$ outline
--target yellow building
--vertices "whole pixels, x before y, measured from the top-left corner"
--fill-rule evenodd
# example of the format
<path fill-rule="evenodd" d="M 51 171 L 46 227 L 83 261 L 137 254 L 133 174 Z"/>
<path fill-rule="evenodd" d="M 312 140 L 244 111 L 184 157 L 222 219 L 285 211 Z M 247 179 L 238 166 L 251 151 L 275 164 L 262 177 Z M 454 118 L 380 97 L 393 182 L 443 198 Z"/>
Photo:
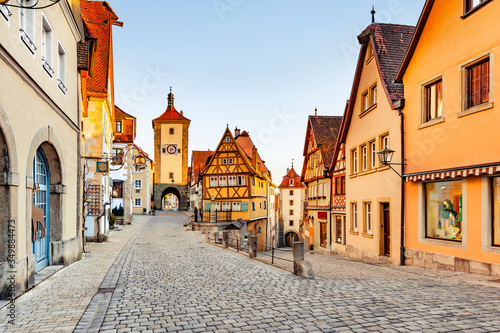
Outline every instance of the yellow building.
<path fill-rule="evenodd" d="M 307 207 L 305 213 L 306 235 L 308 235 L 308 245 L 313 245 L 315 250 L 322 252 L 331 252 L 332 232 L 331 209 L 332 205 L 331 184 L 331 179 L 328 174 L 333 160 L 333 156 L 342 118 L 337 116 L 316 116 L 309 116 L 303 153 L 304 159 L 301 176 L 301 181 L 305 183 L 307 187 Z"/>
<path fill-rule="evenodd" d="M 393 108 L 403 96 L 403 85 L 392 82 L 413 34 L 414 27 L 401 25 L 372 23 L 357 37 L 361 47 L 353 85 L 338 144 L 345 144 L 347 174 L 346 185 L 346 203 L 348 231 L 346 235 L 346 252 L 348 256 L 359 258 L 383 258 L 395 264 L 400 264 L 401 226 L 401 188 L 403 180 L 394 171 L 380 163 L 377 152 L 389 147 L 396 151 L 393 157 L 393 162 L 401 163 L 401 117 Z"/>
<path fill-rule="evenodd" d="M 258 243 L 267 244 L 268 206 L 268 189 L 271 182 L 271 175 L 260 156 L 249 135 L 246 131 L 235 130 L 236 138 L 227 127 L 217 148 L 201 173 L 203 180 L 203 222 L 216 223 L 211 227 L 220 230 L 237 219 L 245 220 L 246 225 L 245 232 L 258 236 Z"/>
<path fill-rule="evenodd" d="M 82 16 L 86 33 L 86 42 L 83 54 L 87 59 L 88 65 L 86 70 L 82 71 L 82 99 L 83 103 L 82 132 L 84 143 L 83 151 L 84 163 L 84 197 L 85 235 L 88 240 L 96 240 L 109 233 L 109 221 L 111 210 L 112 183 L 109 173 L 109 159 L 112 153 L 115 120 L 113 55 L 112 30 L 113 25 L 122 26 L 117 16 L 107 2 L 83 0 L 81 4 Z"/>
<path fill-rule="evenodd" d="M 42 10 L 19 8 L 0 5 L 0 209 L 0 299 L 13 298 L 34 286 L 35 275 L 49 265 L 67 265 L 77 261 L 81 253 L 81 207 L 78 194 L 81 188 L 79 176 L 80 166 L 80 121 L 79 106 L 80 79 L 77 67 L 77 46 L 83 37 L 80 15 L 80 1 L 62 1 Z M 15 284 L 8 280 L 11 274 L 15 274 Z"/>
<path fill-rule="evenodd" d="M 183 116 L 183 111 L 178 112 L 175 108 L 174 103 L 174 95 L 171 90 L 168 96 L 168 106 L 165 112 L 159 117 L 152 121 L 154 132 L 155 163 L 154 184 L 154 202 L 156 210 L 172 209 L 189 210 L 188 153 L 189 127 L 191 121 Z"/>

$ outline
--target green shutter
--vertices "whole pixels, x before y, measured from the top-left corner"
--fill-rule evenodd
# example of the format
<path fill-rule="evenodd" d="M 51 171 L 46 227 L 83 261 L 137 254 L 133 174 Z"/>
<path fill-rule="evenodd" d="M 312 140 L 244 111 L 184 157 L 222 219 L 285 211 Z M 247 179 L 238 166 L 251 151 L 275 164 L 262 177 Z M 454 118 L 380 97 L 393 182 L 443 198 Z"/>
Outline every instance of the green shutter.
<path fill-rule="evenodd" d="M 203 210 L 207 211 L 210 211 L 211 209 L 211 202 L 209 201 L 207 201 L 203 204 L 205 204 L 204 208 L 206 208 Z"/>
<path fill-rule="evenodd" d="M 241 208 L 243 212 L 247 212 L 248 210 L 248 202 L 242 202 L 242 206 Z"/>

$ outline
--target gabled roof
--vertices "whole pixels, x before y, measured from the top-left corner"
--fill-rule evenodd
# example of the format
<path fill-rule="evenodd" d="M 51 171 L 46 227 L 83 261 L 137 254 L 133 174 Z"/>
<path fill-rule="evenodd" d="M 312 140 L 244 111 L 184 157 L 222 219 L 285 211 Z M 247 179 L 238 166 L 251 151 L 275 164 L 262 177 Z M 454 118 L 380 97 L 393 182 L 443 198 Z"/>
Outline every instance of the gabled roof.
<path fill-rule="evenodd" d="M 398 25 L 394 24 L 384 24 L 376 23 L 367 27 L 358 37 L 361 47 L 350 96 L 344 114 L 342 125 L 342 129 L 339 142 L 345 141 L 350 124 L 357 95 L 359 83 L 365 62 L 366 52 L 369 40 L 374 44 L 374 55 L 379 71 L 379 73 L 383 80 L 383 89 L 390 105 L 394 109 L 394 103 L 399 99 L 404 98 L 404 93 L 403 86 L 399 84 L 393 83 L 396 74 L 405 54 L 413 34 L 415 28 L 411 26 Z M 393 52 L 395 57 L 391 60 Z"/>
<path fill-rule="evenodd" d="M 395 77 L 395 82 L 402 82 L 403 77 L 416 48 L 424 28 L 433 6 L 435 0 L 427 0 L 425 3 L 410 43 L 406 53 L 403 59 L 400 67 Z"/>
<path fill-rule="evenodd" d="M 114 112 L 115 121 L 122 121 L 122 131 L 123 132 L 119 133 L 115 131 L 114 135 L 115 137 L 114 142 L 131 143 L 135 140 L 136 134 L 136 117 L 133 116 L 125 112 L 115 105 Z"/>
<path fill-rule="evenodd" d="M 192 173 L 194 173 L 194 180 L 196 184 L 198 182 L 200 173 L 204 168 L 208 160 L 214 153 L 214 152 L 209 150 L 207 151 L 192 151 L 191 163 L 192 167 Z"/>
<path fill-rule="evenodd" d="M 300 180 L 301 176 L 296 173 L 293 167 L 291 168 L 293 169 L 288 170 L 287 174 L 283 177 L 282 183 L 280 184 L 279 188 L 301 188 L 305 187 L 305 183 L 304 185 Z M 290 179 L 294 179 L 294 185 L 290 187 Z"/>
<path fill-rule="evenodd" d="M 235 140 L 238 144 L 243 150 L 250 160 L 252 160 L 252 150 L 255 146 L 252 141 L 247 131 L 243 131 Z M 265 165 L 265 162 L 261 159 L 260 154 L 257 153 L 258 157 L 258 162 L 259 170 L 263 173 L 265 173 L 269 171 Z"/>
<path fill-rule="evenodd" d="M 224 228 L 224 230 L 239 230 L 243 227 L 244 227 L 246 223 L 243 219 L 239 218 Z"/>
<path fill-rule="evenodd" d="M 311 128 L 313 134 L 317 145 L 321 152 L 324 164 L 327 169 L 329 168 L 332 162 L 333 155 L 340 127 L 342 120 L 342 116 L 309 116 L 309 121 Z M 307 142 L 306 140 L 305 151 L 304 157 L 307 153 Z"/>
<path fill-rule="evenodd" d="M 106 95 L 108 91 L 108 84 L 110 59 L 112 52 L 111 47 L 111 36 L 112 22 L 117 20 L 118 18 L 107 2 L 82 0 L 81 3 L 81 9 L 82 17 L 87 28 L 90 36 L 97 39 L 95 56 L 94 71 L 87 81 L 87 90 L 89 95 Z"/>
<path fill-rule="evenodd" d="M 117 106 L 115 104 L 115 120 L 120 120 L 130 118 L 136 119 L 136 117 L 131 115 L 127 113 Z"/>
<path fill-rule="evenodd" d="M 393 101 L 399 100 L 404 98 L 404 88 L 402 84 L 394 82 L 396 76 L 412 38 L 415 27 L 406 25 L 375 23 L 366 28 L 358 37 L 360 44 L 366 43 L 371 40 L 374 47 L 374 54 L 376 58 L 380 75 L 384 83 L 384 89 L 389 99 L 391 106 Z"/>

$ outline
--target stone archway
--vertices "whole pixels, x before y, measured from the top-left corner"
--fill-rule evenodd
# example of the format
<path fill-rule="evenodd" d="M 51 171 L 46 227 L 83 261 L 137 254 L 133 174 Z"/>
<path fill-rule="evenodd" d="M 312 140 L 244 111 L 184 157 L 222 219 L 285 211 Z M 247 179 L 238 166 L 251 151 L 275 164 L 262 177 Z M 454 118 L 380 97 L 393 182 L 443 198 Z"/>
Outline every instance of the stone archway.
<path fill-rule="evenodd" d="M 53 265 L 64 264 L 63 225 L 65 219 L 64 212 L 64 204 L 66 189 L 64 183 L 63 162 L 62 155 L 58 153 L 62 151 L 58 140 L 50 127 L 45 127 L 40 129 L 34 136 L 30 147 L 27 166 L 27 193 L 32 197 L 34 182 L 32 175 L 33 166 L 33 162 L 35 158 L 36 151 L 40 148 L 45 156 L 47 162 L 50 179 L 49 197 L 50 203 L 50 226 L 49 233 L 50 244 L 49 265 Z M 27 207 L 27 218 L 31 220 L 31 200 Z M 30 231 L 28 234 L 31 234 L 31 221 L 26 221 Z M 32 253 L 34 249 L 30 248 L 28 253 Z M 32 243 L 28 242 L 30 247 L 32 247 Z"/>
<path fill-rule="evenodd" d="M 169 188 L 164 189 L 161 196 L 162 200 L 162 210 L 180 210 L 180 204 L 181 196 L 178 189 L 171 187 L 167 187 Z"/>
<path fill-rule="evenodd" d="M 19 184 L 20 180 L 18 172 L 18 166 L 17 153 L 14 134 L 6 113 L 0 103 L 0 299 L 4 299 L 11 296 L 10 283 L 8 280 L 8 271 L 18 271 L 22 269 L 21 264 L 21 260 L 16 256 L 9 258 L 9 239 L 15 247 L 15 254 L 19 253 L 18 247 L 20 235 L 18 231 L 20 224 L 18 220 L 17 209 L 19 190 Z M 16 275 L 16 290 L 22 290 L 27 280 Z M 15 258 L 15 262 L 10 262 L 16 266 L 13 269 L 8 261 Z M 9 229 L 15 232 L 9 233 Z"/>
<path fill-rule="evenodd" d="M 291 247 L 293 246 L 293 242 L 296 242 L 300 240 L 299 236 L 296 232 L 292 231 L 290 231 L 285 234 L 285 247 Z"/>

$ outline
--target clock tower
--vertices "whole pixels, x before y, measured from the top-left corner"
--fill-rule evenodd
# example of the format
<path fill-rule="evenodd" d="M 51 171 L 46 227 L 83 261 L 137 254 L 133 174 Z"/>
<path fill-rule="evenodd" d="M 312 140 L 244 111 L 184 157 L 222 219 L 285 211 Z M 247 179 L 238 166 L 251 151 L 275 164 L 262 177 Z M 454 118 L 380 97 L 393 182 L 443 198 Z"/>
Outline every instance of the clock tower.
<path fill-rule="evenodd" d="M 183 111 L 178 112 L 175 108 L 174 103 L 174 97 L 171 87 L 168 96 L 168 106 L 165 112 L 159 117 L 152 121 L 154 132 L 154 145 L 155 149 L 154 158 L 154 201 L 156 210 L 165 210 L 174 209 L 189 210 L 188 157 L 188 140 L 190 120 L 183 116 Z"/>

